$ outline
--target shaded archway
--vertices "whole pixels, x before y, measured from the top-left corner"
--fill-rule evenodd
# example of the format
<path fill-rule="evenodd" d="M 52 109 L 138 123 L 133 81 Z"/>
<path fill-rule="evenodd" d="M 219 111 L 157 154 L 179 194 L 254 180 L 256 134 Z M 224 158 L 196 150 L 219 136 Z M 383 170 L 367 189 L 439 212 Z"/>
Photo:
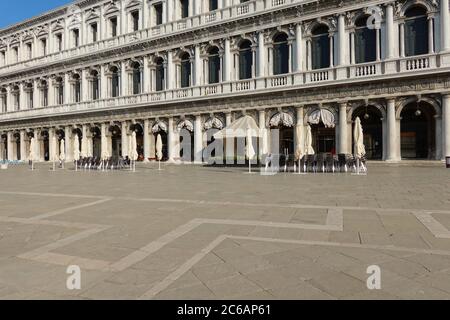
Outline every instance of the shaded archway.
<path fill-rule="evenodd" d="M 91 132 L 92 140 L 92 156 L 97 158 L 101 158 L 101 135 L 101 131 L 99 127 L 91 127 L 90 132 Z"/>
<path fill-rule="evenodd" d="M 312 142 L 312 147 L 316 153 L 327 153 L 336 154 L 336 116 L 333 112 L 328 109 L 324 108 L 319 108 L 314 110 L 308 115 L 307 120 L 308 124 L 311 126 Z"/>
<path fill-rule="evenodd" d="M 155 150 L 155 155 L 158 155 L 157 154 L 157 148 L 156 150 L 157 138 L 159 134 L 161 136 L 162 144 L 162 157 L 161 161 L 166 161 L 169 159 L 168 154 L 168 141 L 167 128 L 168 128 L 166 123 L 161 121 L 157 121 L 152 128 L 152 132 L 154 136 L 155 146 L 154 144 Z M 157 159 L 158 161 L 157 156 L 156 156 L 156 161 Z"/>
<path fill-rule="evenodd" d="M 138 161 L 144 161 L 144 131 L 143 127 L 141 123 L 135 123 L 130 126 L 130 130 L 135 132 L 136 134 L 137 151 L 138 155 Z"/>
<path fill-rule="evenodd" d="M 401 157 L 405 159 L 434 159 L 436 156 L 436 138 L 435 131 L 436 123 L 435 118 L 436 112 L 433 106 L 426 102 L 422 101 L 423 102 L 412 102 L 406 105 L 401 111 L 400 129 L 401 145 Z"/>
<path fill-rule="evenodd" d="M 109 131 L 111 136 L 111 149 L 112 153 L 111 155 L 112 157 L 119 158 L 122 153 L 121 136 L 121 132 L 122 134 L 120 127 L 117 125 L 113 125 L 109 127 Z"/>
<path fill-rule="evenodd" d="M 362 106 L 358 108 L 353 112 L 352 117 L 352 121 L 355 121 L 356 117 L 360 118 L 364 134 L 364 142 L 366 149 L 366 158 L 373 160 L 381 160 L 383 157 L 383 129 L 382 120 L 383 116 L 380 110 L 374 106 L 370 105 L 368 106 Z M 352 147 L 354 142 L 352 133 Z"/>
<path fill-rule="evenodd" d="M 49 133 L 47 130 L 43 130 L 42 132 L 41 130 L 41 137 L 42 141 L 41 146 L 41 157 L 43 157 L 44 161 L 49 161 L 50 157 L 49 150 Z"/>
<path fill-rule="evenodd" d="M 279 145 L 278 150 L 273 150 L 275 146 L 272 142 L 272 152 L 282 154 L 291 154 L 291 155 L 295 153 L 294 136 L 294 120 L 293 116 L 289 113 L 285 112 L 279 112 L 273 116 L 270 120 L 269 126 L 271 130 L 272 139 L 275 138 L 273 134 L 273 130 L 277 130 L 279 137 Z"/>
<path fill-rule="evenodd" d="M 194 126 L 191 120 L 185 119 L 178 123 L 177 127 L 179 134 L 179 146 L 180 144 L 179 152 L 179 156 L 182 161 L 187 162 L 194 162 L 195 158 L 194 139 Z"/>
<path fill-rule="evenodd" d="M 0 159 L 7 160 L 8 158 L 8 151 L 7 140 L 7 136 L 6 134 L 2 134 L 0 137 L 0 151 L 3 153 L 0 155 Z"/>
<path fill-rule="evenodd" d="M 16 158 L 14 159 L 18 160 L 22 160 L 21 149 L 21 143 L 20 134 L 19 132 L 15 132 L 13 135 L 13 140 Z"/>

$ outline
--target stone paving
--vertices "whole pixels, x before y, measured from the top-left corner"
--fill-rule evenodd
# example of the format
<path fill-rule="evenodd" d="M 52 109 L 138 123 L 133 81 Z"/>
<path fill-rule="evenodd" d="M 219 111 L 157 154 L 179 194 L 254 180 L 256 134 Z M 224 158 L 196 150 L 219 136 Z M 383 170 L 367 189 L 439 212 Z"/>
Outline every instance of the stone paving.
<path fill-rule="evenodd" d="M 410 299 L 450 299 L 450 171 L 440 166 L 410 166 L 374 165 L 367 176 L 355 176 L 348 174 L 311 174 L 307 175 L 279 174 L 274 176 L 244 175 L 245 169 L 211 168 L 192 166 L 165 166 L 158 172 L 156 164 L 139 166 L 136 172 L 76 172 L 71 169 L 52 172 L 49 164 L 41 164 L 32 172 L 24 165 L 0 171 L 0 299 Z M 68 265 L 78 265 L 81 269 L 82 290 L 68 290 L 66 286 Z M 367 266 L 376 265 L 381 268 L 381 290 L 367 290 Z"/>

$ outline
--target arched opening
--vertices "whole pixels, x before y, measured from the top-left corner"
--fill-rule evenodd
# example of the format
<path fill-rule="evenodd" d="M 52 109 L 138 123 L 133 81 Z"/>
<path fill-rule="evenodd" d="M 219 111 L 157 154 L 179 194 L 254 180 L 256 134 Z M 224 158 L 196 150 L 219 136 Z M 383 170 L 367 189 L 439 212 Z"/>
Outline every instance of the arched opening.
<path fill-rule="evenodd" d="M 138 157 L 138 161 L 144 161 L 144 132 L 142 124 L 138 123 L 131 125 L 130 129 L 133 133 L 133 130 L 136 134 L 136 141 Z"/>
<path fill-rule="evenodd" d="M 239 47 L 239 78 L 240 80 L 251 79 L 252 77 L 253 59 L 253 55 L 251 46 L 251 42 L 249 40 L 246 40 L 242 41 Z"/>
<path fill-rule="evenodd" d="M 132 72 L 132 94 L 136 95 L 141 93 L 141 87 L 142 83 L 141 78 L 141 67 L 139 63 L 137 62 L 133 62 L 131 66 Z"/>
<path fill-rule="evenodd" d="M 115 158 L 119 158 L 121 156 L 122 152 L 122 145 L 121 136 L 122 132 L 120 127 L 116 125 L 114 125 L 109 127 L 109 131 L 111 136 L 111 146 L 112 152 L 111 156 Z"/>
<path fill-rule="evenodd" d="M 364 16 L 355 21 L 355 63 L 366 63 L 375 61 L 377 57 L 376 52 L 377 48 L 376 41 L 377 33 L 375 28 L 368 28 L 368 20 L 369 16 Z"/>
<path fill-rule="evenodd" d="M 114 66 L 113 65 L 110 69 L 111 75 L 111 97 L 118 97 L 120 92 L 119 89 L 119 81 L 120 83 L 119 76 L 119 71 L 118 67 Z"/>
<path fill-rule="evenodd" d="M 3 153 L 0 156 L 3 160 L 7 160 L 8 158 L 8 151 L 7 136 L 6 134 L 2 134 L 0 138 L 0 143 L 1 143 L 0 147 L 0 151 Z"/>
<path fill-rule="evenodd" d="M 189 17 L 189 0 L 179 0 L 180 15 L 181 19 L 183 19 Z"/>
<path fill-rule="evenodd" d="M 284 112 L 275 114 L 271 119 L 269 125 L 271 129 L 271 140 L 274 141 L 273 139 L 277 137 L 272 133 L 277 131 L 279 136 L 278 135 L 279 146 L 278 150 L 273 150 L 274 145 L 272 143 L 272 152 L 277 152 L 280 154 L 289 154 L 291 155 L 295 153 L 294 136 L 294 122 L 293 117 L 289 114 Z"/>
<path fill-rule="evenodd" d="M 79 74 L 74 74 L 72 77 L 72 101 L 77 103 L 81 101 L 81 78 Z"/>
<path fill-rule="evenodd" d="M 100 128 L 96 127 L 91 127 L 90 132 L 91 130 L 92 144 L 92 156 L 97 158 L 101 158 L 101 139 L 101 132 Z"/>
<path fill-rule="evenodd" d="M 190 57 L 189 53 L 185 52 L 181 54 L 180 58 L 181 62 L 180 63 L 180 79 L 181 83 L 180 84 L 181 88 L 186 88 L 191 86 L 191 64 Z"/>
<path fill-rule="evenodd" d="M 289 58 L 290 54 L 289 53 L 288 36 L 284 33 L 280 33 L 273 38 L 273 71 L 274 75 L 279 75 L 289 73 L 289 63 L 290 59 Z"/>
<path fill-rule="evenodd" d="M 195 158 L 194 139 L 194 127 L 191 121 L 185 120 L 178 124 L 179 135 L 180 139 L 179 141 L 180 147 L 180 153 L 179 155 L 181 160 L 185 162 L 194 162 Z"/>
<path fill-rule="evenodd" d="M 210 84 L 220 83 L 220 71 L 221 73 L 220 62 L 219 50 L 217 47 L 213 47 L 209 49 L 208 54 L 208 80 Z"/>
<path fill-rule="evenodd" d="M 91 95 L 92 100 L 98 100 L 100 96 L 99 91 L 99 74 L 97 70 L 92 70 L 90 74 L 91 78 L 91 92 L 90 97 Z"/>
<path fill-rule="evenodd" d="M 22 160 L 21 149 L 21 143 L 20 134 L 21 133 L 17 132 L 13 134 L 13 140 L 16 157 L 16 160 Z"/>
<path fill-rule="evenodd" d="M 366 148 L 366 158 L 372 160 L 381 160 L 383 157 L 383 139 L 382 114 L 380 110 L 374 106 L 370 105 L 366 107 L 361 107 L 357 109 L 353 112 L 352 118 L 353 122 L 359 116 L 363 130 L 364 136 L 364 144 Z M 352 135 L 352 146 L 354 145 L 353 134 Z"/>
<path fill-rule="evenodd" d="M 82 140 L 83 136 L 82 131 L 80 128 L 76 128 L 72 130 L 73 147 L 74 146 L 74 142 L 77 136 L 78 136 L 78 142 L 79 150 L 81 153 Z"/>
<path fill-rule="evenodd" d="M 165 79 L 164 60 L 161 58 L 157 58 L 155 62 L 156 66 L 156 68 L 155 73 L 156 71 L 155 78 L 155 87 L 156 91 L 163 91 L 165 88 Z"/>
<path fill-rule="evenodd" d="M 64 82 L 62 78 L 63 77 L 58 77 L 55 79 L 56 97 L 56 103 L 60 105 L 64 103 Z"/>
<path fill-rule="evenodd" d="M 12 91 L 13 103 L 14 107 L 14 111 L 19 111 L 20 109 L 20 90 L 19 86 L 15 85 L 17 86 L 13 86 Z"/>
<path fill-rule="evenodd" d="M 44 160 L 45 161 L 49 161 L 50 157 L 49 148 L 49 133 L 47 130 L 43 130 L 42 132 L 41 130 L 41 139 L 42 137 L 41 146 L 41 156 L 43 156 Z"/>
<path fill-rule="evenodd" d="M 414 6 L 405 11 L 405 24 L 404 22 L 405 30 L 404 29 L 405 34 L 404 38 L 405 44 L 405 56 L 412 56 L 426 54 L 429 52 L 428 26 L 428 22 L 427 11 L 425 7 L 419 6 Z"/>
<path fill-rule="evenodd" d="M 404 107 L 401 113 L 401 157 L 407 159 L 431 159 L 435 158 L 435 116 L 436 114 L 434 108 L 426 102 L 413 102 Z"/>
<path fill-rule="evenodd" d="M 319 69 L 328 68 L 331 66 L 330 55 L 330 49 L 329 28 L 325 25 L 320 25 L 313 29 L 311 39 L 311 48 L 312 52 L 311 56 L 312 60 L 312 69 Z"/>

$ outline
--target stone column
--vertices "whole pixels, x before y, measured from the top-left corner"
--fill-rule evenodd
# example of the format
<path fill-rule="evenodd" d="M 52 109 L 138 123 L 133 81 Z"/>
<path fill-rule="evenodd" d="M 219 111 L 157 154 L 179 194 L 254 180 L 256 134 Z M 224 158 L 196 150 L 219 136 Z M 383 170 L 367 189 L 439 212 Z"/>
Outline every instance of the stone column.
<path fill-rule="evenodd" d="M 442 131 L 443 151 L 442 149 L 443 158 L 448 157 L 450 157 L 450 94 L 447 93 L 442 96 Z"/>
<path fill-rule="evenodd" d="M 266 67 L 265 58 L 265 51 L 264 36 L 264 32 L 262 31 L 258 33 L 258 60 L 257 77 L 264 77 L 265 75 L 265 65 Z"/>
<path fill-rule="evenodd" d="M 7 160 L 9 161 L 13 161 L 15 160 L 13 142 L 13 132 L 7 132 Z"/>
<path fill-rule="evenodd" d="M 400 23 L 399 34 L 400 53 L 400 57 L 405 57 L 405 25 L 403 21 Z"/>
<path fill-rule="evenodd" d="M 202 126 L 202 120 L 201 115 L 197 115 L 195 119 L 194 138 L 194 154 L 195 163 L 198 164 L 202 164 L 203 162 L 203 153 L 202 155 L 203 149 Z"/>
<path fill-rule="evenodd" d="M 440 3 L 440 23 L 441 29 L 440 27 L 441 37 L 441 52 L 445 52 L 450 51 L 450 22 L 449 1 L 447 0 L 441 0 Z"/>
<path fill-rule="evenodd" d="M 148 163 L 149 162 L 150 154 L 150 130 L 149 125 L 150 127 L 150 122 L 147 118 L 146 120 L 144 120 L 143 136 L 144 152 L 144 163 Z"/>
<path fill-rule="evenodd" d="M 66 126 L 64 130 L 65 130 L 65 160 L 66 162 L 70 162 L 73 161 L 73 152 L 74 154 L 73 145 L 72 126 Z"/>
<path fill-rule="evenodd" d="M 167 72 L 166 76 L 167 80 L 167 89 L 170 90 L 174 88 L 174 77 L 175 75 L 173 61 L 173 55 L 171 51 L 168 51 L 167 54 Z"/>
<path fill-rule="evenodd" d="M 20 133 L 20 160 L 22 161 L 26 161 L 28 158 L 27 147 L 26 130 L 21 130 Z"/>
<path fill-rule="evenodd" d="M 392 59 L 396 57 L 395 52 L 395 44 L 394 23 L 394 12 L 393 3 L 389 3 L 386 7 L 386 34 L 387 32 L 386 39 L 386 58 L 388 59 Z"/>
<path fill-rule="evenodd" d="M 26 100 L 27 93 L 26 95 L 24 88 L 24 83 L 20 83 L 19 86 L 19 96 L 20 94 L 19 103 L 19 110 L 23 110 L 28 109 L 28 107 L 26 102 L 27 98 Z"/>
<path fill-rule="evenodd" d="M 34 79 L 33 82 L 33 108 L 38 108 L 42 106 L 41 104 L 38 85 L 38 79 Z"/>
<path fill-rule="evenodd" d="M 428 19 L 428 38 L 429 54 L 433 54 L 434 52 L 434 18 L 431 16 L 429 16 Z"/>
<path fill-rule="evenodd" d="M 224 46 L 223 65 L 223 82 L 227 82 L 231 80 L 231 66 L 230 62 L 231 56 L 231 45 L 230 40 L 228 37 L 224 42 Z"/>
<path fill-rule="evenodd" d="M 338 27 L 339 51 L 339 55 L 338 66 L 342 66 L 347 64 L 347 37 L 345 27 L 345 17 L 342 13 L 338 18 Z"/>
<path fill-rule="evenodd" d="M 395 103 L 397 102 L 392 98 L 387 100 L 387 131 L 388 135 L 387 144 L 388 144 L 387 149 L 387 154 L 386 161 L 399 161 L 399 155 L 397 155 L 397 149 L 398 144 L 397 133 L 397 127 L 396 110 Z"/>
<path fill-rule="evenodd" d="M 234 163 L 233 157 L 234 155 L 234 138 L 226 138 L 225 141 L 225 148 L 226 164 L 230 164 L 233 165 Z M 226 115 L 226 128 L 228 128 L 232 123 L 232 114 L 231 112 L 227 112 Z"/>
<path fill-rule="evenodd" d="M 53 138 L 55 135 L 55 130 L 54 128 L 50 128 L 48 131 L 49 137 L 49 161 L 55 161 L 58 159 L 54 159 L 54 157 L 56 150 L 54 150 L 53 145 Z M 57 148 L 59 147 L 57 146 L 56 146 Z"/>
<path fill-rule="evenodd" d="M 149 57 L 144 57 L 143 60 L 143 77 L 142 86 L 143 88 L 142 93 L 146 93 L 151 91 L 150 84 L 150 74 L 149 61 Z"/>
<path fill-rule="evenodd" d="M 200 52 L 200 46 L 198 45 L 197 44 L 194 48 L 195 53 L 194 54 L 194 86 L 200 86 L 201 84 L 202 65 L 201 61 Z"/>
<path fill-rule="evenodd" d="M 103 142 L 108 140 L 103 137 L 106 137 L 107 130 L 106 123 L 102 123 L 101 126 L 101 138 L 100 136 L 101 144 L 101 149 L 100 156 L 102 157 L 106 150 L 107 151 L 108 149 L 108 145 L 103 143 Z"/>
<path fill-rule="evenodd" d="M 347 153 L 351 153 L 348 147 L 348 132 L 347 111 L 347 102 L 343 103 L 339 103 L 339 138 L 338 153 L 347 154 Z"/>
<path fill-rule="evenodd" d="M 65 73 L 63 78 L 64 84 L 64 91 L 63 96 L 64 94 L 63 100 L 64 104 L 67 104 L 73 101 L 75 101 L 75 94 L 73 100 L 71 100 L 70 95 L 71 90 L 71 86 L 69 80 L 69 74 L 67 73 Z"/>
<path fill-rule="evenodd" d="M 121 148 L 122 152 L 121 156 L 125 158 L 127 156 L 129 156 L 128 143 L 129 145 L 128 130 L 128 125 L 127 121 L 125 121 L 121 123 L 121 142 L 122 146 Z"/>
<path fill-rule="evenodd" d="M 167 135 L 168 153 L 169 162 L 174 162 L 174 158 L 176 157 L 174 150 L 175 152 L 175 148 L 174 129 L 174 120 L 171 116 L 168 120 L 168 131 Z"/>
<path fill-rule="evenodd" d="M 128 87 L 128 81 L 126 69 L 126 61 L 122 61 L 121 66 L 120 74 L 121 90 L 120 95 L 122 96 L 126 96 L 129 94 Z"/>
<path fill-rule="evenodd" d="M 301 72 L 302 70 L 303 64 L 302 43 L 302 27 L 301 23 L 296 25 L 295 38 L 295 59 L 294 57 L 295 63 L 295 67 L 294 71 L 297 72 Z"/>
<path fill-rule="evenodd" d="M 334 66 L 334 35 L 330 33 L 329 38 L 330 46 L 329 44 L 330 50 L 330 68 L 333 68 Z"/>

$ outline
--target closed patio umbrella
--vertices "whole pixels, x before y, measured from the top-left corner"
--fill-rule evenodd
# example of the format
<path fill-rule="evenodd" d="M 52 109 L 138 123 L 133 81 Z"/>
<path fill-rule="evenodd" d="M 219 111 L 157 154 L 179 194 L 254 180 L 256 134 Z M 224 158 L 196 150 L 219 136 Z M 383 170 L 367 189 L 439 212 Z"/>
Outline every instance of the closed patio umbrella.
<path fill-rule="evenodd" d="M 249 126 L 247 130 L 246 145 L 246 156 L 249 162 L 249 173 L 251 173 L 251 162 L 255 156 L 256 154 L 253 146 L 253 142 L 252 140 L 254 135 L 252 134 L 252 130 Z"/>
<path fill-rule="evenodd" d="M 31 162 L 32 170 L 34 170 L 34 162 L 36 158 L 36 144 L 35 139 L 33 136 L 30 141 L 29 159 Z"/>
<path fill-rule="evenodd" d="M 362 158 L 366 153 L 364 142 L 363 129 L 361 124 L 361 120 L 358 116 L 355 120 L 354 135 L 354 152 L 356 157 L 358 158 Z"/>
<path fill-rule="evenodd" d="M 161 159 L 162 161 L 163 154 L 162 150 L 163 146 L 162 139 L 160 134 L 159 133 L 157 137 L 156 148 L 156 153 L 157 159 L 159 162 L 159 170 L 161 170 L 160 165 Z"/>
<path fill-rule="evenodd" d="M 301 159 L 304 157 L 305 153 L 305 146 L 303 136 L 303 126 L 299 125 L 298 124 L 296 128 L 297 132 L 297 138 L 296 153 L 295 155 L 298 162 L 299 170 L 300 173 L 301 171 Z"/>
<path fill-rule="evenodd" d="M 309 124 L 306 128 L 305 145 L 306 154 L 309 155 L 314 155 L 315 153 L 315 152 L 312 146 L 312 136 L 311 127 Z"/>
<path fill-rule="evenodd" d="M 76 170 L 77 172 L 78 166 L 78 162 L 80 158 L 80 146 L 78 134 L 75 134 L 74 141 L 73 145 L 74 151 L 73 157 L 75 162 Z"/>
<path fill-rule="evenodd" d="M 131 136 L 130 139 L 130 147 L 129 151 L 130 155 L 130 158 L 133 162 L 133 170 L 135 171 L 136 162 L 139 156 L 137 150 L 137 145 L 136 132 L 133 131 Z"/>
<path fill-rule="evenodd" d="M 66 156 L 65 153 L 65 140 L 63 139 L 61 139 L 60 144 L 60 153 L 59 158 L 61 162 L 62 166 L 62 168 L 64 168 L 64 164 Z"/>
<path fill-rule="evenodd" d="M 354 139 L 354 152 L 357 164 L 357 168 L 356 169 L 358 175 L 360 172 L 360 162 L 361 158 L 365 156 L 366 152 L 364 142 L 363 127 L 362 129 L 361 121 L 359 117 L 358 116 L 355 120 L 354 133 L 353 131 Z"/>
<path fill-rule="evenodd" d="M 51 145 L 52 145 L 50 159 L 53 163 L 53 170 L 55 170 L 55 161 L 57 161 L 59 157 L 58 151 L 57 150 L 58 146 L 56 137 L 55 134 L 52 138 Z"/>

